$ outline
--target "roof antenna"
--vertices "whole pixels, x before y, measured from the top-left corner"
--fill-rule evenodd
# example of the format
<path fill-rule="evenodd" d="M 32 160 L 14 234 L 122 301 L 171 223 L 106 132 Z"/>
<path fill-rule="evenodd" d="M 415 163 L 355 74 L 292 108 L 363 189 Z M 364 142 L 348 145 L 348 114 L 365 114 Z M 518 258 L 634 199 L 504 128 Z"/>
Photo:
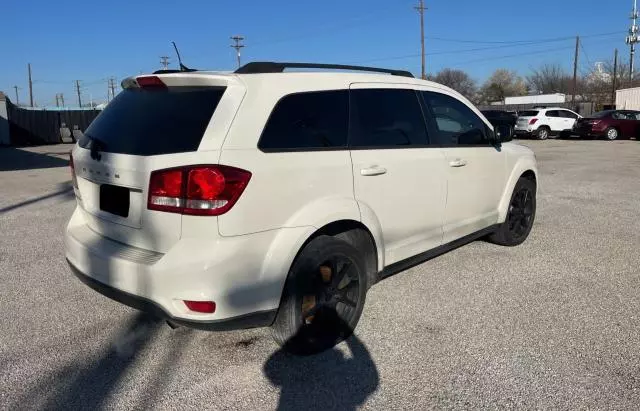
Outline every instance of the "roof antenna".
<path fill-rule="evenodd" d="M 174 48 L 178 58 L 180 71 L 190 72 L 195 71 L 197 71 L 195 69 L 191 69 L 185 66 L 182 62 L 180 54 L 176 45 L 172 40 L 172 44 Z"/>

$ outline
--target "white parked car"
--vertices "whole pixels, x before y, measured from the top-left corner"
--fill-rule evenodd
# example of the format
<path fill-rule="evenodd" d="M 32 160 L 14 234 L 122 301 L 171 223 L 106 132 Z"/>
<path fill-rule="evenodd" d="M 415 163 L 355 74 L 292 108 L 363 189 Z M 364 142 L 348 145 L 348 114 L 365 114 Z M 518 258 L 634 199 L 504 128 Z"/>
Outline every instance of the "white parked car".
<path fill-rule="evenodd" d="M 562 133 L 570 133 L 578 119 L 583 117 L 569 109 L 552 107 L 550 108 L 537 108 L 520 112 L 514 129 L 516 135 L 533 136 L 543 141 L 553 135 L 559 135 Z"/>
<path fill-rule="evenodd" d="M 461 95 L 442 85 L 413 78 L 408 72 L 378 69 L 386 74 L 347 72 L 283 72 L 286 67 L 345 68 L 338 66 L 250 62 L 235 73 L 181 72 L 131 77 L 123 82 L 123 90 L 96 118 L 72 152 L 71 165 L 77 205 L 65 232 L 66 256 L 73 272 L 86 284 L 116 301 L 156 314 L 174 324 L 212 330 L 272 326 L 275 340 L 293 353 L 315 353 L 347 337 L 355 327 L 363 310 L 366 292 L 376 281 L 482 236 L 508 247 L 524 242 L 532 228 L 536 207 L 537 173 L 535 157 L 530 149 L 508 141 Z"/>

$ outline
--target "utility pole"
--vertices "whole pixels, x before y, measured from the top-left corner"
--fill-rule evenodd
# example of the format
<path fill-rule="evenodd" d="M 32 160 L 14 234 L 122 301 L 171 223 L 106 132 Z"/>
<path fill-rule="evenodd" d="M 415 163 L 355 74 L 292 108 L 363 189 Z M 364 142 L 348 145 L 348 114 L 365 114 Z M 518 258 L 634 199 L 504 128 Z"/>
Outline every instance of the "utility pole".
<path fill-rule="evenodd" d="M 16 105 L 19 105 L 19 95 L 18 91 L 20 88 L 16 85 L 13 86 L 13 87 L 15 91 L 16 103 Z"/>
<path fill-rule="evenodd" d="M 160 56 L 161 63 L 163 68 L 163 70 L 168 70 L 169 62 L 169 56 Z"/>
<path fill-rule="evenodd" d="M 55 95 L 56 107 L 59 107 L 59 94 L 57 94 Z"/>
<path fill-rule="evenodd" d="M 245 47 L 246 46 L 240 43 L 245 39 L 245 37 L 240 35 L 236 35 L 231 37 L 231 39 L 236 43 L 229 46 L 235 49 L 237 54 L 237 61 L 238 69 L 241 65 L 241 49 Z"/>
<path fill-rule="evenodd" d="M 117 80 L 113 77 L 112 77 L 110 78 L 109 79 L 109 88 L 111 95 L 111 99 L 115 98 L 115 92 L 116 84 L 115 80 Z M 108 100 L 109 102 L 109 99 Z"/>
<path fill-rule="evenodd" d="M 63 107 L 65 106 L 64 99 L 64 95 L 63 93 L 59 93 L 59 97 L 61 102 L 61 106 Z"/>
<path fill-rule="evenodd" d="M 34 107 L 33 96 L 32 78 L 31 67 L 30 63 L 28 63 L 28 81 L 29 91 L 30 103 L 30 107 Z"/>
<path fill-rule="evenodd" d="M 79 107 L 82 107 L 81 95 L 80 84 L 80 80 L 75 80 L 76 91 L 77 93 L 78 103 Z"/>
<path fill-rule="evenodd" d="M 617 70 L 618 60 L 618 50 L 616 47 L 614 54 L 614 63 L 613 72 L 612 91 L 612 95 L 611 97 L 612 105 L 615 105 L 616 95 Z"/>
<path fill-rule="evenodd" d="M 425 37 L 424 32 L 424 12 L 427 8 L 424 5 L 424 0 L 419 0 L 419 5 L 413 8 L 419 12 L 420 16 L 421 41 L 421 78 L 426 80 L 425 61 L 425 46 L 424 41 Z"/>
<path fill-rule="evenodd" d="M 575 101 L 577 86 L 577 74 L 578 66 L 579 48 L 580 40 L 579 36 L 576 36 L 576 41 L 574 58 L 573 79 L 572 101 L 572 105 L 575 105 Z"/>
<path fill-rule="evenodd" d="M 637 0 L 634 0 L 634 3 L 632 13 L 630 17 L 632 21 L 632 24 L 629 30 L 629 34 L 624 41 L 630 46 L 630 53 L 629 76 L 630 84 L 633 80 L 634 68 L 634 64 L 635 44 L 639 42 L 637 20 L 639 16 L 637 8 Z"/>

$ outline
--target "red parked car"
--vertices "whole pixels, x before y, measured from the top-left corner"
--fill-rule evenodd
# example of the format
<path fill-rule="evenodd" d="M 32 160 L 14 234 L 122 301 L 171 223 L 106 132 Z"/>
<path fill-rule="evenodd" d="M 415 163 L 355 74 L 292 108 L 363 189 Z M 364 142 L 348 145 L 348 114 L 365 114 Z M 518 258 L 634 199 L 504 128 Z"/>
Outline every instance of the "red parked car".
<path fill-rule="evenodd" d="M 596 113 L 587 118 L 579 119 L 575 124 L 573 132 L 583 138 L 598 138 L 603 137 L 609 140 L 614 140 L 621 138 L 640 137 L 640 111 L 622 110 L 609 110 Z"/>

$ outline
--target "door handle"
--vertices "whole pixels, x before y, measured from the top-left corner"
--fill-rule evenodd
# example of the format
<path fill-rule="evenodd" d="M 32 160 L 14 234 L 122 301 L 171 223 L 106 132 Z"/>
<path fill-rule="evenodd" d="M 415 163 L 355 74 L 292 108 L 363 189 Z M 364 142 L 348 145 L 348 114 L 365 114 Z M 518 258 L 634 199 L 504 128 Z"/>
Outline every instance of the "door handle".
<path fill-rule="evenodd" d="M 368 168 L 364 168 L 360 170 L 360 174 L 363 176 L 375 176 L 384 174 L 388 171 L 385 168 L 377 166 L 372 166 Z"/>
<path fill-rule="evenodd" d="M 460 159 L 456 159 L 451 161 L 450 160 L 449 165 L 452 167 L 462 167 L 467 165 L 467 161 L 465 160 Z"/>

